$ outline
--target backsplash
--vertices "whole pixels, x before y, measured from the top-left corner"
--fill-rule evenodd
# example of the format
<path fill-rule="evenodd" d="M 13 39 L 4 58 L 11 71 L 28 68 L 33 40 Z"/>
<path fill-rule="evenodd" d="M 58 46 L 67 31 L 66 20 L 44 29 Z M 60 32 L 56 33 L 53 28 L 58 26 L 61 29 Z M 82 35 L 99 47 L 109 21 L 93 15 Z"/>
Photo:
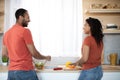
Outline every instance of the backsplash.
<path fill-rule="evenodd" d="M 111 53 L 118 53 L 118 59 L 119 61 L 120 57 L 120 40 L 119 42 L 120 38 L 120 34 L 105 34 L 104 39 L 104 64 L 110 64 L 107 58 L 107 56 Z M 117 60 L 117 64 L 118 62 Z"/>

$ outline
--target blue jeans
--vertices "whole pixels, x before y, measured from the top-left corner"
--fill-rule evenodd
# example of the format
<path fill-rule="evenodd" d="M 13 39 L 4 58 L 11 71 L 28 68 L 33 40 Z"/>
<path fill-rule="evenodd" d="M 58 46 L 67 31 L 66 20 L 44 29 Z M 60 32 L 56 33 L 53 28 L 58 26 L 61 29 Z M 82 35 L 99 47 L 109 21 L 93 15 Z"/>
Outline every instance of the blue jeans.
<path fill-rule="evenodd" d="M 100 66 L 86 70 L 82 70 L 80 75 L 78 79 L 79 80 L 101 80 L 101 79 L 103 75 L 102 67 Z"/>
<path fill-rule="evenodd" d="M 38 80 L 38 78 L 36 72 L 33 70 L 28 71 L 18 70 L 11 70 L 13 71 L 8 71 L 8 80 Z"/>

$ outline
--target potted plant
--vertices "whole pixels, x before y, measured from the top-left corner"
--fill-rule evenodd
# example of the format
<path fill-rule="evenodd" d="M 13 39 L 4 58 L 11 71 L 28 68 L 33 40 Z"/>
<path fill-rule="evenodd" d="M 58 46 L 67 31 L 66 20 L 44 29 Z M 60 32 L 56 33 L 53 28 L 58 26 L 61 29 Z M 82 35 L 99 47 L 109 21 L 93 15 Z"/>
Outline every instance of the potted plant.
<path fill-rule="evenodd" d="M 2 63 L 5 67 L 8 63 L 8 57 L 4 56 L 2 58 Z"/>

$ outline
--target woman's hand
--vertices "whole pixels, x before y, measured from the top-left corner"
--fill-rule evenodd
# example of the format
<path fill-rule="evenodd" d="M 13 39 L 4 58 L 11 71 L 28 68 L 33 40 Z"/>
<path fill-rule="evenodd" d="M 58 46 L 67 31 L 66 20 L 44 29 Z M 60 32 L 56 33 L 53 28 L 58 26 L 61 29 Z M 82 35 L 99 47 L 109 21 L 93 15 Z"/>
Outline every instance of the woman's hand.
<path fill-rule="evenodd" d="M 79 62 L 79 61 L 76 62 L 69 65 L 81 66 L 82 66 Z"/>
<path fill-rule="evenodd" d="M 73 63 L 69 64 L 72 65 L 77 66 L 77 63 Z"/>

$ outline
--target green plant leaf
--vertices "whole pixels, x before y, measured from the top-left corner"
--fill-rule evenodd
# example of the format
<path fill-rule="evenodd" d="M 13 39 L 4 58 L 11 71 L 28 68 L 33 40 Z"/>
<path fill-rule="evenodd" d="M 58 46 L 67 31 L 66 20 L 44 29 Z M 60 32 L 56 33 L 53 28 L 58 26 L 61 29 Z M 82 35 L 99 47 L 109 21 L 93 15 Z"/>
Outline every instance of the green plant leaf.
<path fill-rule="evenodd" d="M 2 57 L 2 62 L 8 62 L 8 58 L 6 57 Z"/>

